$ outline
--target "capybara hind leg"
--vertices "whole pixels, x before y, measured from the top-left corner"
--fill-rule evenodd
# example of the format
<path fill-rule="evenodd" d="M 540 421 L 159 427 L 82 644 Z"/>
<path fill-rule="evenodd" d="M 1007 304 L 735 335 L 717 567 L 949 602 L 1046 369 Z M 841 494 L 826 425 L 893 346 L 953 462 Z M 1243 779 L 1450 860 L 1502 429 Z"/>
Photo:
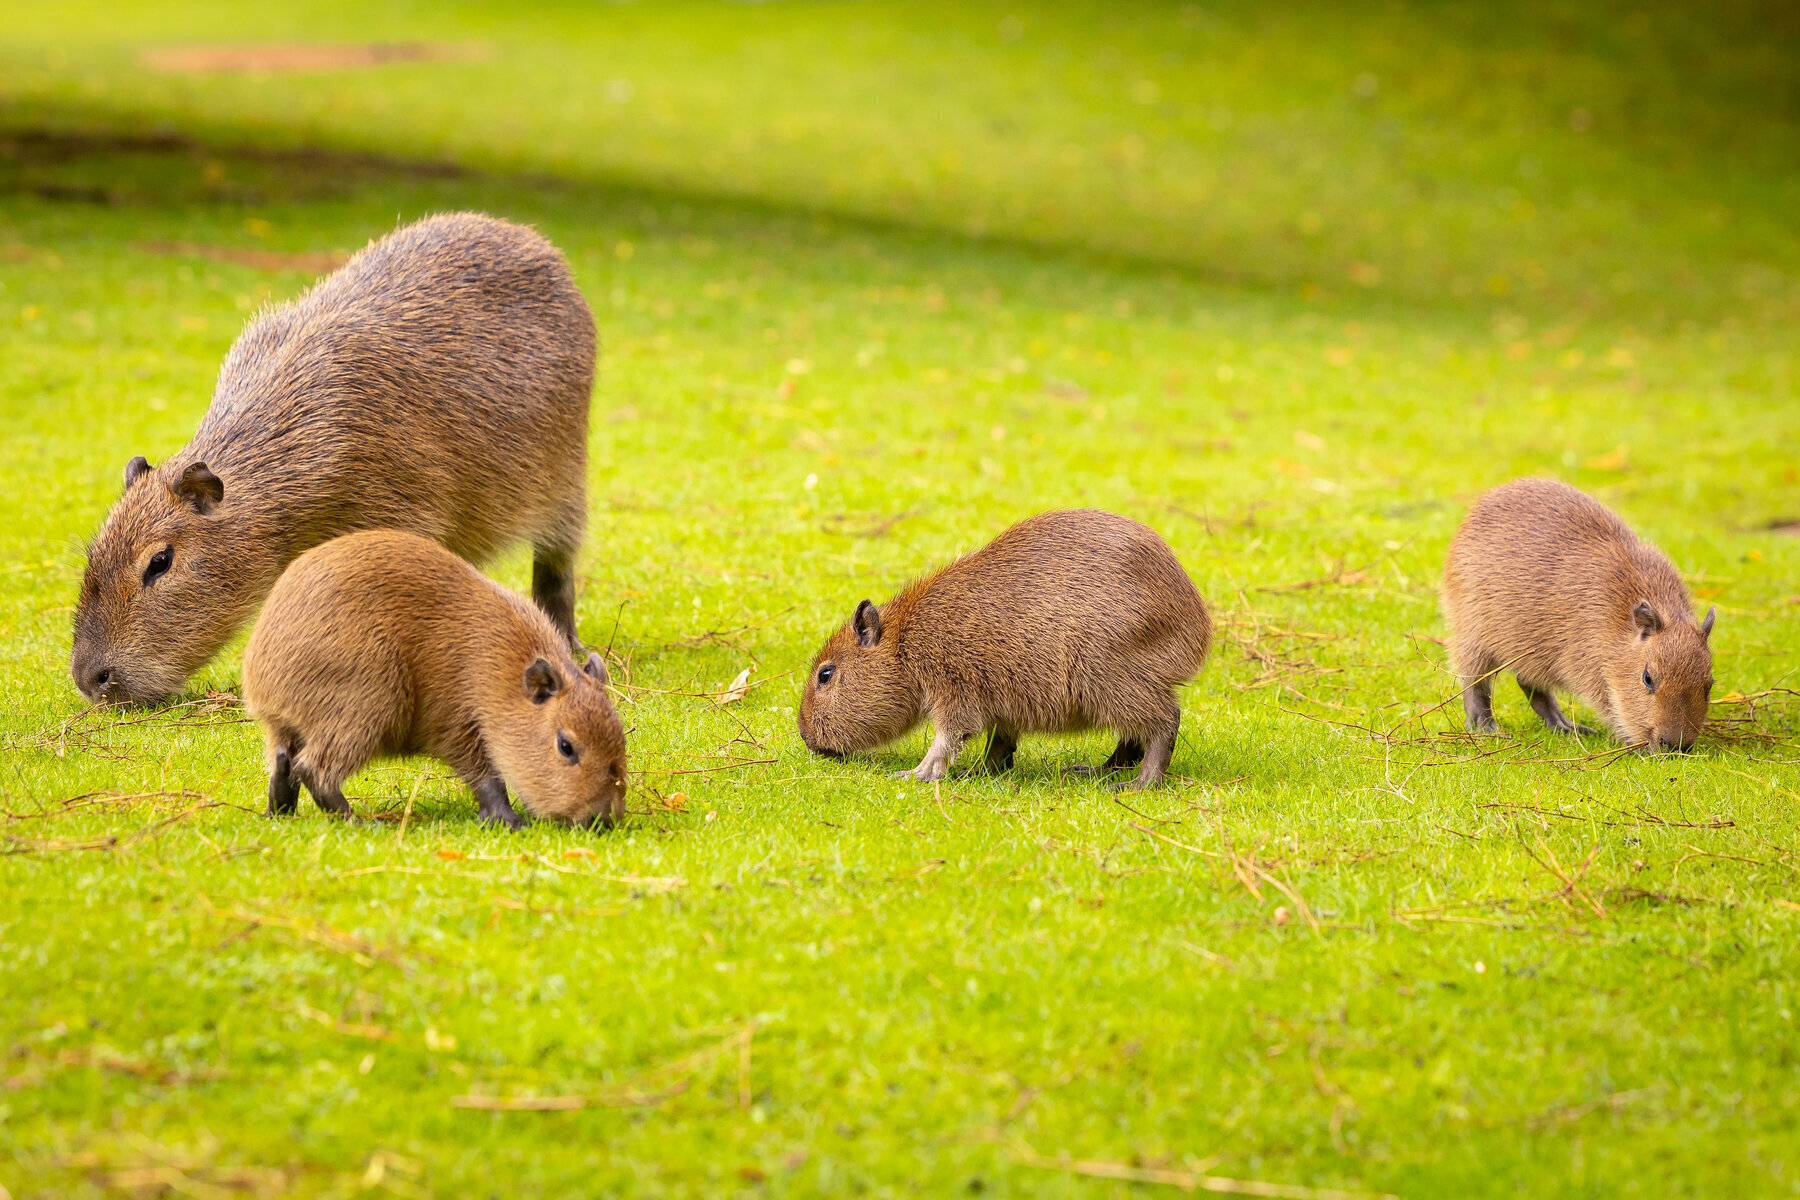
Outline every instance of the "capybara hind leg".
<path fill-rule="evenodd" d="M 511 806 L 503 780 L 497 776 L 489 776 L 476 783 L 472 789 L 478 801 L 478 819 L 485 823 L 500 824 L 515 832 L 524 826 L 525 821 Z"/>
<path fill-rule="evenodd" d="M 1131 780 L 1111 785 L 1112 790 L 1146 790 L 1161 786 L 1170 763 L 1180 724 L 1180 706 L 1171 696 L 1167 701 L 1167 719 L 1163 726 L 1143 737 L 1140 743 L 1136 738 L 1128 739 L 1141 747 L 1141 767 L 1138 775 Z M 1122 737 L 1120 749 L 1124 749 L 1126 739 Z M 1116 757 L 1121 751 L 1115 750 Z"/>
<path fill-rule="evenodd" d="M 574 552 L 564 547 L 534 547 L 532 590 L 533 600 L 574 648 L 580 649 L 580 644 L 575 625 L 575 592 Z"/>
<path fill-rule="evenodd" d="M 952 732 L 941 725 L 936 728 L 933 741 L 919 765 L 912 770 L 897 773 L 896 778 L 909 777 L 921 782 L 931 782 L 943 779 L 960 751 L 968 735 L 960 732 Z"/>
<path fill-rule="evenodd" d="M 998 774 L 1010 770 L 1014 763 L 1018 741 L 1016 732 L 996 726 L 991 732 L 984 759 L 984 767 L 990 774 Z"/>
<path fill-rule="evenodd" d="M 1562 710 L 1553 692 L 1548 689 L 1538 690 L 1521 680 L 1520 687 L 1528 699 L 1532 708 L 1540 717 L 1548 728 L 1558 732 L 1573 733 L 1583 736 L 1597 736 L 1599 731 L 1575 723 Z"/>
<path fill-rule="evenodd" d="M 270 817 L 291 815 L 297 811 L 300 786 L 294 775 L 290 752 L 285 745 L 275 751 L 268 787 L 268 806 L 266 815 Z"/>
<path fill-rule="evenodd" d="M 324 813 L 345 818 L 354 818 L 354 812 L 341 792 L 341 779 L 327 784 L 316 766 L 301 759 L 290 763 L 290 777 L 296 785 L 303 783 L 317 805 Z"/>
<path fill-rule="evenodd" d="M 1097 766 L 1074 764 L 1063 768 L 1066 774 L 1102 774 L 1114 771 L 1138 768 L 1144 756 L 1144 748 L 1141 742 L 1131 736 L 1122 736 L 1107 759 Z"/>

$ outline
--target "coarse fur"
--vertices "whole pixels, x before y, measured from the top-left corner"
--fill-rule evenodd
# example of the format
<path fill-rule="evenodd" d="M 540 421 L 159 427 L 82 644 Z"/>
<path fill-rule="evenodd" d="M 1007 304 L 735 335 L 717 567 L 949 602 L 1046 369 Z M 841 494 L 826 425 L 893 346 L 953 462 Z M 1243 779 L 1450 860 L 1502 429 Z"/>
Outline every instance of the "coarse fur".
<path fill-rule="evenodd" d="M 476 792 L 482 818 L 517 826 L 521 820 L 506 801 L 509 785 L 532 815 L 579 824 L 610 823 L 622 815 L 627 771 L 624 734 L 598 654 L 577 667 L 566 640 L 538 607 L 500 587 L 433 541 L 409 533 L 370 530 L 335 539 L 298 557 L 272 589 L 244 653 L 244 702 L 266 732 L 271 772 L 269 815 L 293 812 L 302 782 L 325 811 L 351 815 L 340 788 L 346 779 L 374 758 L 423 753 L 447 762 Z"/>
<path fill-rule="evenodd" d="M 909 776 L 925 782 L 943 778 L 967 737 L 988 730 L 987 769 L 1008 769 L 1020 734 L 1109 728 L 1120 740 L 1101 771 L 1142 765 L 1130 787 L 1156 787 L 1168 768 L 1181 718 L 1173 689 L 1197 675 L 1210 650 L 1211 624 L 1204 602 L 1160 535 L 1137 522 L 1097 510 L 1066 510 L 1037 515 L 1008 529 L 991 543 L 908 587 L 884 606 L 864 600 L 814 659 L 799 709 L 799 732 L 815 753 L 838 755 L 874 748 L 902 737 L 929 715 L 935 729 L 931 748 Z"/>
<path fill-rule="evenodd" d="M 1715 612 L 1697 624 L 1679 572 L 1664 554 L 1639 539 L 1612 510 L 1563 482 L 1529 477 L 1500 486 L 1478 499 L 1451 543 L 1441 591 L 1442 608 L 1451 628 L 1450 663 L 1462 688 L 1468 727 L 1477 732 L 1496 732 L 1491 701 L 1493 676 L 1510 669 L 1545 724 L 1556 731 L 1593 733 L 1574 725 L 1557 704 L 1555 689 L 1569 690 L 1602 717 L 1620 740 L 1647 748 L 1691 748 L 1705 721 L 1713 679 L 1710 637 Z"/>
<path fill-rule="evenodd" d="M 515 541 L 528 540 L 534 548 L 533 594 L 567 638 L 574 640 L 574 561 L 584 530 L 586 441 L 596 342 L 593 317 L 558 250 L 529 229 L 478 213 L 431 216 L 374 242 L 296 301 L 262 313 L 240 336 L 224 360 L 211 404 L 190 444 L 154 468 L 139 456 L 125 468 L 125 489 L 91 547 L 76 614 L 71 672 L 90 700 L 156 701 L 173 693 L 249 619 L 289 562 L 329 538 L 359 529 L 398 528 L 433 538 L 464 558 L 481 563 Z"/>

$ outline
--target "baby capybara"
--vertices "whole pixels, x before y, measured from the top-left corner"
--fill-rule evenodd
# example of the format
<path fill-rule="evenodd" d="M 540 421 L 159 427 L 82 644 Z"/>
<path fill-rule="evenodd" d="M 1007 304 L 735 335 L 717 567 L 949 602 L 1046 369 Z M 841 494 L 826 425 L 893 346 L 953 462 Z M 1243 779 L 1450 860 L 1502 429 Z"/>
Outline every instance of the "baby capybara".
<path fill-rule="evenodd" d="M 1441 591 L 1442 607 L 1451 629 L 1450 662 L 1462 688 L 1469 730 L 1496 733 L 1491 700 L 1493 675 L 1511 669 L 1538 716 L 1553 730 L 1593 733 L 1568 719 L 1553 692 L 1566 688 L 1602 716 L 1621 741 L 1687 750 L 1695 741 L 1705 720 L 1713 681 L 1710 642 L 1714 611 L 1697 624 L 1681 577 L 1666 555 L 1638 539 L 1613 511 L 1563 482 L 1529 477 L 1495 488 L 1477 501 L 1451 543 Z"/>
<path fill-rule="evenodd" d="M 1047 512 L 1019 523 L 982 548 L 913 584 L 882 607 L 862 600 L 849 623 L 832 636 L 813 662 L 800 707 L 799 732 L 810 750 L 835 756 L 876 747 L 902 737 L 928 715 L 935 729 L 931 747 L 910 776 L 926 782 L 943 778 L 968 736 L 991 731 L 985 766 L 995 771 L 1010 768 L 1019 734 L 1109 728 L 1120 738 L 1102 771 L 1142 766 L 1130 787 L 1156 787 L 1169 766 L 1182 714 L 1172 690 L 1197 674 L 1209 653 L 1212 627 L 1204 602 L 1166 544 L 1153 530 L 1128 519 L 1093 509 Z"/>
<path fill-rule="evenodd" d="M 475 792 L 481 819 L 517 827 L 523 823 L 506 798 L 509 784 L 532 816 L 581 824 L 610 823 L 623 814 L 626 773 L 625 738 L 598 654 L 577 667 L 565 639 L 540 609 L 486 579 L 469 564 L 426 538 L 395 531 L 365 531 L 332 540 L 300 556 L 280 578 L 267 599 L 244 654 L 243 685 L 246 705 L 265 730 L 271 768 L 269 814 L 293 813 L 302 783 L 326 812 L 352 815 L 340 788 L 348 777 L 374 758 L 422 753 L 448 762 Z"/>
<path fill-rule="evenodd" d="M 354 529 L 389 528 L 420 532 L 476 563 L 521 539 L 534 548 L 533 595 L 567 638 L 574 638 L 574 559 L 584 531 L 586 438 L 596 345 L 594 321 L 559 252 L 534 231 L 483 215 L 464 213 L 427 218 L 373 243 L 305 295 L 256 317 L 225 357 L 212 402 L 192 442 L 155 468 L 138 456 L 124 470 L 125 491 L 92 544 L 78 602 L 71 667 L 76 684 L 92 700 L 154 701 L 173 693 L 249 619 L 289 562 L 311 547 Z"/>

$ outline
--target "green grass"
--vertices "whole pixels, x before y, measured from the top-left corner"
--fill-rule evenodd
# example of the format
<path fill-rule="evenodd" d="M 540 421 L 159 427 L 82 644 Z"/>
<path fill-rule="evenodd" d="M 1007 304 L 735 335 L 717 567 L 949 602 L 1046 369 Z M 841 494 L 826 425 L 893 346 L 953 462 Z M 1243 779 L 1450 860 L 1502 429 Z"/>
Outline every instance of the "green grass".
<path fill-rule="evenodd" d="M 1452 728 L 1434 588 L 1448 536 L 1480 490 L 1523 472 L 1559 475 L 1616 505 L 1719 608 L 1717 696 L 1794 686 L 1800 506 L 1793 325 L 1800 312 L 1796 81 L 1777 12 L 1491 6 L 1292 9 L 689 5 L 537 9 L 5 6 L 0 29 L 0 836 L 0 1184 L 14 1196 L 250 1192 L 311 1195 L 1117 1194 L 1145 1188 L 1032 1164 L 1035 1155 L 1400 1196 L 1788 1194 L 1800 1188 L 1796 708 L 1774 695 L 1691 755 L 1621 759 L 1540 734 L 1516 688 L 1499 689 L 1502 753 L 1419 735 Z M 535 224 L 567 251 L 601 324 L 580 627 L 622 663 L 638 813 L 618 832 L 487 832 L 459 784 L 428 762 L 373 768 L 349 789 L 380 826 L 261 821 L 260 740 L 234 707 L 236 648 L 197 676 L 177 713 L 87 716 L 65 670 L 81 553 L 134 453 L 160 460 L 188 438 L 245 315 L 313 278 L 168 250 L 167 243 L 293 254 L 353 248 L 412 217 L 474 207 Z M 1223 622 L 1215 660 L 1185 695 L 1175 788 L 1121 803 L 1059 767 L 1105 755 L 1105 736 L 1026 739 L 1010 776 L 957 775 L 937 794 L 895 779 L 926 737 L 845 763 L 810 758 L 793 730 L 797 670 L 849 611 L 1035 511 L 1082 503 L 1126 512 L 1165 534 Z M 162 75 L 134 65 L 141 46 L 296 39 L 482 42 L 485 59 L 269 78 Z M 646 1101 L 577 1111 L 482 1113 L 452 1106 L 464 1094 Z M 700 697 L 754 663 L 759 687 L 730 709 Z M 529 567 L 517 553 L 492 569 L 522 591 Z"/>

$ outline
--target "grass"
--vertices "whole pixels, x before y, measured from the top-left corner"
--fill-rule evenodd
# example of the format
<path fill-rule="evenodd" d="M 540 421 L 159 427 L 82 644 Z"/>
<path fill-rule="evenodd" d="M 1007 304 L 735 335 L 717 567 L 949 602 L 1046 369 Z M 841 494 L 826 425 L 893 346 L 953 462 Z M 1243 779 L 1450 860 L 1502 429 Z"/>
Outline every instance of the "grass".
<path fill-rule="evenodd" d="M 1800 1179 L 1795 723 L 1796 481 L 1794 71 L 1753 6 L 1690 14 L 1490 6 L 1328 10 L 714 6 L 200 9 L 7 8 L 0 55 L 0 665 L 1 1186 L 12 1194 L 1095 1194 L 1222 1180 L 1413 1195 L 1788 1194 Z M 188 438 L 245 315 L 307 286 L 325 256 L 429 211 L 476 207 L 535 224 L 567 251 L 602 326 L 580 623 L 627 680 L 636 816 L 614 834 L 485 831 L 462 787 L 429 762 L 376 767 L 349 789 L 377 826 L 261 821 L 260 742 L 237 708 L 234 648 L 167 713 L 85 713 L 65 669 L 80 555 L 134 453 L 161 459 Z M 808 757 L 793 730 L 797 670 L 848 612 L 1034 511 L 1081 503 L 1127 512 L 1165 534 L 1223 623 L 1214 662 L 1186 693 L 1174 788 L 1121 802 L 1059 768 L 1105 755 L 1105 736 L 1026 739 L 1010 776 L 956 775 L 940 790 L 892 780 L 926 737 L 842 764 Z M 1693 755 L 1643 758 L 1541 735 L 1515 688 L 1497 692 L 1503 742 L 1457 736 L 1433 587 L 1448 538 L 1473 495 L 1528 471 L 1561 476 L 1616 505 L 1719 608 L 1716 733 Z M 313 75 L 186 77 L 137 66 L 141 46 L 297 39 L 479 43 L 485 57 Z M 729 708 L 704 698 L 749 665 L 758 686 Z M 528 564 L 515 553 L 492 570 L 523 590 Z"/>

